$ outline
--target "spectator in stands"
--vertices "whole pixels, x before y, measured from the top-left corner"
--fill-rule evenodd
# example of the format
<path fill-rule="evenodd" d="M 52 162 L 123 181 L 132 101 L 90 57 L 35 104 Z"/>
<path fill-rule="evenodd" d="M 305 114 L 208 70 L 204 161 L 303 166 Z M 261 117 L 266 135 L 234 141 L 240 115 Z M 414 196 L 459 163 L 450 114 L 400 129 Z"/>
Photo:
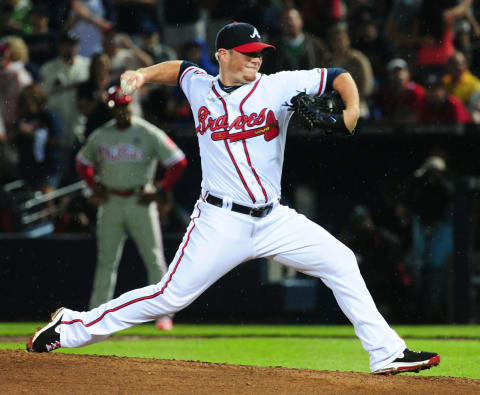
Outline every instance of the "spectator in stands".
<path fill-rule="evenodd" d="M 20 113 L 13 126 L 15 144 L 19 153 L 19 166 L 20 176 L 32 190 L 39 190 L 45 193 L 51 192 L 59 185 L 60 177 L 60 168 L 58 146 L 59 138 L 62 132 L 60 122 L 54 111 L 47 107 L 47 98 L 38 82 L 24 87 L 19 98 L 19 105 Z"/>
<path fill-rule="evenodd" d="M 78 85 L 76 91 L 77 107 L 79 114 L 79 136 L 78 143 L 83 144 L 91 133 L 94 130 L 112 118 L 111 112 L 106 103 L 106 96 L 108 88 L 112 86 L 113 82 L 110 77 L 110 61 L 108 56 L 104 53 L 100 53 L 92 56 L 90 65 L 89 80 Z M 74 147 L 76 151 L 80 147 Z"/>
<path fill-rule="evenodd" d="M 410 66 L 414 65 L 416 57 L 416 53 L 422 37 L 418 34 L 419 26 L 420 10 L 423 0 L 394 0 L 393 4 L 386 20 L 385 27 L 385 36 L 393 45 L 394 56 L 405 59 Z"/>
<path fill-rule="evenodd" d="M 374 85 L 374 79 L 372 67 L 368 58 L 361 52 L 352 48 L 347 26 L 346 24 L 340 23 L 331 28 L 328 35 L 330 44 L 332 49 L 332 55 L 329 63 L 329 67 L 336 67 L 343 68 L 349 71 L 357 84 L 360 96 L 360 106 L 361 118 L 366 119 L 370 116 L 369 107 L 367 101 L 372 93 Z"/>
<path fill-rule="evenodd" d="M 475 93 L 477 94 L 472 95 L 472 96 L 469 103 L 468 109 L 470 113 L 472 118 L 472 122 L 476 124 L 480 124 L 480 92 Z"/>
<path fill-rule="evenodd" d="M 58 35 L 59 34 L 66 29 L 65 23 L 69 18 L 71 12 L 72 4 L 72 0 L 41 0 L 41 4 L 45 6 L 48 10 L 49 14 L 49 30 Z"/>
<path fill-rule="evenodd" d="M 411 79 L 411 74 L 407 62 L 399 57 L 390 61 L 386 66 L 387 76 L 386 81 L 382 86 L 377 97 L 376 106 L 380 113 L 377 115 L 379 119 L 391 122 L 415 122 L 419 117 L 421 104 L 425 96 L 425 89 Z"/>
<path fill-rule="evenodd" d="M 72 177 L 76 178 L 76 174 L 74 170 L 74 148 L 79 134 L 78 115 L 76 104 L 76 91 L 77 85 L 87 80 L 89 76 L 90 59 L 82 56 L 78 54 L 79 42 L 79 38 L 73 31 L 69 31 L 62 33 L 59 41 L 58 56 L 41 67 L 40 72 L 42 87 L 48 98 L 48 106 L 56 112 L 62 124 L 63 131 L 60 141 L 60 147 L 62 151 L 62 168 L 64 172 L 62 176 L 62 183 L 67 183 L 72 181 Z"/>
<path fill-rule="evenodd" d="M 94 54 L 102 51 L 102 33 L 107 30 L 112 28 L 114 19 L 114 9 L 112 0 L 72 0 L 69 18 L 64 25 L 62 30 L 72 30 L 80 37 L 79 44 L 79 48 L 78 52 L 81 56 L 90 57 Z"/>
<path fill-rule="evenodd" d="M 480 38 L 480 25 L 473 11 L 474 5 L 467 10 L 467 11 L 464 17 L 457 20 L 454 26 L 455 37 L 454 42 L 455 49 L 463 53 L 467 60 L 467 64 L 472 65 L 474 56 L 473 54 L 475 47 L 473 43 Z"/>
<path fill-rule="evenodd" d="M 167 129 L 173 118 L 173 111 L 167 111 L 167 104 L 170 100 L 172 88 L 167 86 L 153 85 L 143 88 L 142 108 L 145 119 L 163 129 Z M 179 58 L 175 49 L 164 43 L 160 34 L 159 29 L 150 19 L 145 19 L 142 23 L 139 31 L 140 47 L 153 58 L 153 63 L 158 63 L 169 60 L 175 60 Z"/>
<path fill-rule="evenodd" d="M 237 0 L 209 0 L 204 3 L 208 18 L 206 29 L 207 38 L 206 39 L 207 45 L 209 49 L 209 53 L 215 53 L 215 41 L 217 32 L 225 25 L 232 22 L 232 20 L 243 21 L 241 17 L 241 12 L 244 6 L 244 2 L 240 2 Z"/>
<path fill-rule="evenodd" d="M 473 1 L 474 0 L 462 0 L 459 4 L 452 7 L 450 0 L 423 0 L 420 12 L 420 34 L 422 37 L 422 41 L 418 51 L 417 62 L 418 72 L 422 81 L 430 74 L 435 73 L 441 76 L 446 72 L 446 67 L 448 59 L 454 54 L 454 24 L 456 19 L 465 16 Z"/>
<path fill-rule="evenodd" d="M 449 58 L 447 66 L 448 73 L 442 78 L 448 92 L 461 100 L 465 105 L 469 105 L 469 102 L 473 95 L 480 91 L 480 79 L 473 75 L 467 66 L 467 60 L 464 54 L 459 51 L 457 51 Z"/>
<path fill-rule="evenodd" d="M 95 96 L 101 98 L 106 92 L 109 87 L 114 84 L 111 73 L 111 64 L 109 56 L 105 53 L 98 53 L 92 56 L 89 71 L 89 77 L 87 83 L 91 85 L 93 90 L 95 90 Z"/>
<path fill-rule="evenodd" d="M 103 47 L 110 60 L 110 76 L 112 81 L 119 83 L 119 79 L 121 74 L 128 69 L 137 69 L 141 67 L 147 67 L 153 64 L 153 60 L 151 56 L 135 44 L 129 36 L 124 33 L 119 32 L 115 27 L 103 33 Z M 141 106 L 142 95 L 143 91 L 136 91 L 133 95 L 132 110 L 135 116 L 143 116 L 143 110 Z"/>
<path fill-rule="evenodd" d="M 445 158 L 439 154 L 433 154 L 425 159 L 421 167 L 415 170 L 408 189 L 406 202 L 413 215 L 412 240 L 412 245 L 407 262 L 414 286 L 414 297 L 420 309 L 421 322 L 432 323 L 445 322 L 447 318 L 447 307 L 446 303 L 448 292 L 447 280 L 448 274 L 447 272 L 453 252 L 452 200 L 454 193 L 454 183 L 448 171 Z"/>
<path fill-rule="evenodd" d="M 7 140 L 7 135 L 5 125 L 2 118 L 1 113 L 0 115 L 0 184 L 4 184 L 19 178 L 18 177 L 18 152 L 12 142 Z M 5 209 L 5 206 L 2 207 L 2 202 L 0 202 L 0 223 L 2 220 L 2 213 L 8 216 L 5 211 L 2 212 L 2 208 Z M 0 188 L 0 201 L 2 198 L 2 193 Z"/>
<path fill-rule="evenodd" d="M 95 87 L 88 82 L 84 82 L 77 87 L 77 108 L 82 117 L 84 117 L 83 122 L 84 128 L 82 132 L 82 136 L 79 142 L 83 143 L 93 131 L 111 119 L 112 119 L 111 112 L 105 102 L 104 92 L 102 93 L 95 89 Z"/>
<path fill-rule="evenodd" d="M 281 2 L 273 0 L 253 0 L 249 2 L 239 2 L 241 6 L 234 18 L 242 22 L 250 23 L 257 28 L 263 39 L 271 40 L 275 39 L 280 35 L 281 31 L 280 23 L 281 19 L 282 7 Z M 230 14 L 230 19 L 228 23 L 232 23 L 232 14 Z"/>
<path fill-rule="evenodd" d="M 22 89 L 33 82 L 32 76 L 25 68 L 22 62 L 13 62 L 11 58 L 11 50 L 9 41 L 5 40 L 0 40 L 0 113 L 4 121 L 7 132 L 7 137 L 11 126 L 18 116 L 18 99 Z"/>
<path fill-rule="evenodd" d="M 29 13 L 32 7 L 32 2 L 29 0 L 0 0 L 0 36 L 11 34 L 17 34 L 28 33 L 30 30 L 30 26 L 28 22 Z"/>
<path fill-rule="evenodd" d="M 369 60 L 372 66 L 374 77 L 377 85 L 382 82 L 385 78 L 386 71 L 385 66 L 392 57 L 391 45 L 387 44 L 377 26 L 375 22 L 373 11 L 368 8 L 364 8 L 355 15 L 355 23 L 353 27 L 352 40 L 352 46 L 366 56 Z"/>
<path fill-rule="evenodd" d="M 374 216 L 374 221 L 381 226 L 389 230 L 395 234 L 400 238 L 402 246 L 402 251 L 408 250 L 410 243 L 410 216 L 403 198 L 405 191 L 405 184 L 402 175 L 392 173 L 385 177 L 379 188 L 381 193 L 375 194 L 375 200 L 373 204 L 375 209 L 372 213 Z M 408 280 L 403 282 L 408 284 Z"/>
<path fill-rule="evenodd" d="M 20 70 L 26 70 L 31 76 L 34 80 L 38 80 L 38 68 L 31 64 L 29 56 L 29 51 L 27 46 L 25 42 L 21 37 L 17 36 L 8 36 L 6 39 L 9 45 L 10 51 L 10 59 L 12 63 L 12 67 L 16 68 Z"/>
<path fill-rule="evenodd" d="M 432 74 L 427 78 L 426 85 L 426 95 L 421 102 L 420 107 L 419 121 L 423 123 L 441 123 L 445 124 L 464 123 L 471 122 L 471 117 L 465 105 L 456 97 L 448 93 L 446 88 L 441 78 L 436 74 Z"/>
<path fill-rule="evenodd" d="M 130 35 L 135 35 L 141 33 L 143 23 L 146 19 L 151 20 L 153 24 L 157 24 L 157 11 L 156 3 L 160 3 L 156 0 L 114 0 L 117 25 L 118 29 Z"/>
<path fill-rule="evenodd" d="M 22 38 L 18 36 L 9 36 L 5 38 L 9 45 L 10 53 L 10 59 L 12 63 L 16 62 L 20 62 L 24 67 L 29 61 L 29 55 L 28 48 Z"/>
<path fill-rule="evenodd" d="M 299 11 L 294 8 L 289 8 L 284 11 L 282 15 L 282 29 L 281 36 L 271 43 L 278 49 L 267 55 L 262 66 L 262 71 L 268 74 L 284 70 L 293 70 L 312 69 L 316 67 L 324 67 L 329 57 L 329 49 L 321 39 L 303 31 L 303 19 Z"/>
<path fill-rule="evenodd" d="M 30 60 L 34 68 L 37 70 L 46 62 L 54 58 L 56 54 L 56 37 L 54 33 L 49 30 L 49 11 L 45 6 L 39 5 L 33 8 L 30 14 L 30 23 L 32 27 L 31 32 L 22 36 L 28 48 Z"/>
<path fill-rule="evenodd" d="M 147 53 L 152 57 L 154 63 L 158 63 L 169 60 L 174 60 L 178 59 L 176 51 L 171 47 L 163 43 L 161 37 L 158 26 L 156 26 L 151 20 L 147 19 L 142 22 L 139 32 L 140 42 L 140 47 Z"/>
<path fill-rule="evenodd" d="M 119 80 L 121 74 L 128 69 L 136 69 L 142 67 L 147 67 L 153 64 L 153 60 L 151 56 L 140 48 L 132 41 L 128 35 L 119 32 L 115 27 L 104 32 L 103 37 L 103 46 L 105 53 L 110 57 L 111 78 L 114 80 Z"/>
<path fill-rule="evenodd" d="M 319 37 L 326 37 L 331 27 L 341 22 L 345 17 L 342 5 L 342 0 L 305 0 L 301 2 L 301 14 L 303 15 L 305 24 L 305 30 Z"/>
<path fill-rule="evenodd" d="M 165 25 L 164 28 L 164 34 L 165 44 L 169 45 L 178 50 L 184 42 L 191 40 L 198 37 L 206 40 L 206 19 L 202 12 L 200 5 L 198 1 L 184 0 L 165 0 L 163 3 L 163 12 Z"/>
<path fill-rule="evenodd" d="M 353 210 L 347 224 L 341 232 L 339 237 L 341 241 L 347 243 L 355 254 L 363 277 L 376 302 L 379 309 L 383 315 L 392 319 L 397 319 L 393 315 L 399 312 L 397 306 L 400 298 L 404 296 L 405 290 L 398 276 L 398 269 L 403 258 L 401 238 L 389 230 L 380 226 L 374 222 L 373 217 L 368 208 L 362 205 L 356 205 Z M 389 283 L 389 287 L 384 286 Z"/>

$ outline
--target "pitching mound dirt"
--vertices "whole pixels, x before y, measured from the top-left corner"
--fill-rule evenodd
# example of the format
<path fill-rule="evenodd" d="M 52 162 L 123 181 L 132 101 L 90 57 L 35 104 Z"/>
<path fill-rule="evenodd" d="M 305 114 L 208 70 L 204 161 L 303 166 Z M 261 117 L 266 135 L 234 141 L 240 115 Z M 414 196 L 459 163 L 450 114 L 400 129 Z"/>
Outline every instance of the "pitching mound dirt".
<path fill-rule="evenodd" d="M 385 394 L 440 394 L 480 393 L 480 380 L 464 379 L 445 377 L 422 377 L 421 375 L 375 376 L 364 373 L 329 371 L 321 371 L 258 367 L 184 361 L 145 359 L 118 357 L 72 355 L 55 353 L 45 354 L 34 354 L 19 350 L 0 350 L 0 392 L 5 393 L 66 394 L 88 393 L 103 394 L 117 393 L 198 394 Z"/>

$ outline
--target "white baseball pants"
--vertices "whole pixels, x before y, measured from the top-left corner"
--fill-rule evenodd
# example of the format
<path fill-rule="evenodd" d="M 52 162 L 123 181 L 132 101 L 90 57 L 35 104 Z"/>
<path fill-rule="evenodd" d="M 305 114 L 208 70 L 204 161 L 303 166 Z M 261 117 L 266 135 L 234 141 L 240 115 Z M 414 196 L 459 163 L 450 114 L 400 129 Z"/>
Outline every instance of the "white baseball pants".
<path fill-rule="evenodd" d="M 88 312 L 78 312 L 66 309 L 60 327 L 60 340 L 63 347 L 78 347 L 97 342 L 120 330 L 178 312 L 190 304 L 218 279 L 241 263 L 255 258 L 270 257 L 303 273 L 319 278 L 332 290 L 340 307 L 352 323 L 363 346 L 370 356 L 370 369 L 374 371 L 393 361 L 406 347 L 405 343 L 387 323 L 378 311 L 361 275 L 353 252 L 322 228 L 294 210 L 277 204 L 270 214 L 263 218 L 256 218 L 217 207 L 200 200 L 196 204 L 188 229 L 168 271 L 159 283 L 128 292 Z"/>

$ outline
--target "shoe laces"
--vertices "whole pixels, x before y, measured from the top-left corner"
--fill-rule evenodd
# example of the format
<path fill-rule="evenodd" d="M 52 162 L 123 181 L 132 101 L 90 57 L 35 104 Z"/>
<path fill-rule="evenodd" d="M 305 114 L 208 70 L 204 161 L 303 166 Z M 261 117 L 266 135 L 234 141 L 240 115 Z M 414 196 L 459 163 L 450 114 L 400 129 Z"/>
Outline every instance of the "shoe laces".
<path fill-rule="evenodd" d="M 407 349 L 410 353 L 419 354 L 420 354 L 424 351 L 417 351 L 419 352 L 416 351 Z"/>
<path fill-rule="evenodd" d="M 51 343 L 46 345 L 46 348 L 48 352 L 49 352 L 56 349 L 61 347 L 60 341 L 57 340 Z"/>

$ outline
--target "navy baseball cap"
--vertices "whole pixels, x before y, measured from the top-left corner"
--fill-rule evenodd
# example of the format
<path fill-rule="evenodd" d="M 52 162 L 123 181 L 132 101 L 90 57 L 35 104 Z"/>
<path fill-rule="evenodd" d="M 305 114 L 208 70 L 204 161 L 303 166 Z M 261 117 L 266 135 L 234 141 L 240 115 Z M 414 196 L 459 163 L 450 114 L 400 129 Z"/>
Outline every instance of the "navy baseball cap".
<path fill-rule="evenodd" d="M 220 29 L 216 37 L 215 45 L 217 52 L 220 48 L 229 49 L 233 49 L 242 53 L 248 53 L 255 52 L 269 48 L 277 49 L 272 45 L 262 42 L 261 37 L 257 29 L 252 25 L 247 23 L 233 22 Z"/>

